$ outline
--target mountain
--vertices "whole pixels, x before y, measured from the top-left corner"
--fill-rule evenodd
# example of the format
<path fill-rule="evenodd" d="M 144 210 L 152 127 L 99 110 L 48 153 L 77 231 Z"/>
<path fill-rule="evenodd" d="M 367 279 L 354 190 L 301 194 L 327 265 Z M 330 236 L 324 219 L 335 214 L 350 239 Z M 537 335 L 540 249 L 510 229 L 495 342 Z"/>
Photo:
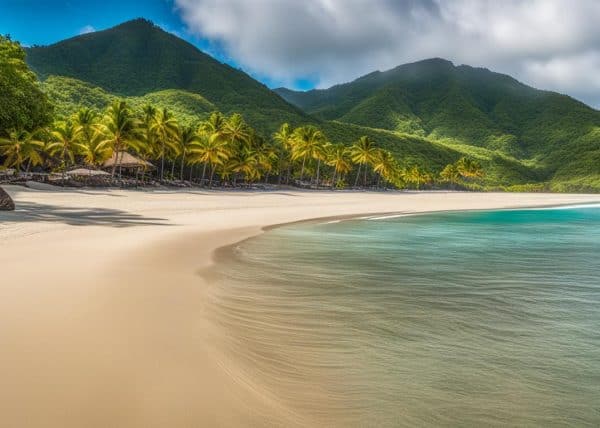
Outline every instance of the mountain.
<path fill-rule="evenodd" d="M 219 62 L 185 41 L 163 30 L 146 19 L 136 19 L 106 30 L 82 35 L 47 46 L 27 48 L 27 61 L 32 70 L 44 81 L 51 76 L 71 77 L 70 84 L 78 81 L 97 87 L 106 92 L 114 95 L 139 97 L 166 90 L 177 90 L 199 95 L 224 113 L 241 112 L 258 129 L 270 130 L 275 120 L 297 122 L 306 121 L 306 115 L 298 109 L 285 101 L 266 87 L 241 71 Z"/>
<path fill-rule="evenodd" d="M 335 121 L 417 135 L 468 151 L 464 146 L 473 146 L 509 156 L 521 161 L 537 172 L 539 180 L 561 182 L 568 188 L 570 184 L 576 187 L 582 185 L 600 188 L 600 112 L 570 97 L 552 92 L 534 89 L 506 75 L 464 65 L 456 66 L 451 61 L 435 58 L 405 65 L 383 72 L 374 72 L 348 83 L 334 86 L 328 89 L 299 92 L 281 88 L 274 90 L 283 98 L 310 114 L 323 120 Z"/>
<path fill-rule="evenodd" d="M 243 72 L 221 63 L 185 41 L 143 19 L 136 19 L 106 30 L 82 35 L 48 46 L 38 46 L 27 49 L 27 63 L 42 81 L 42 87 L 56 106 L 58 114 L 70 114 L 81 106 L 103 109 L 114 99 L 124 98 L 136 109 L 147 103 L 170 108 L 182 122 L 195 122 L 217 109 L 226 114 L 241 112 L 251 125 L 268 137 L 284 121 L 295 126 L 308 123 L 317 124 L 332 142 L 350 144 L 363 135 L 368 135 L 407 165 L 417 164 L 435 174 L 448 164 L 466 155 L 480 160 L 486 172 L 483 184 L 487 189 L 523 185 L 536 189 L 542 187 L 560 191 L 585 190 L 600 191 L 600 112 L 566 96 L 529 87 L 508 76 L 478 68 L 455 66 L 449 61 L 434 59 L 403 65 L 388 71 L 371 73 L 352 82 L 327 89 L 299 92 L 283 89 L 273 91 Z"/>

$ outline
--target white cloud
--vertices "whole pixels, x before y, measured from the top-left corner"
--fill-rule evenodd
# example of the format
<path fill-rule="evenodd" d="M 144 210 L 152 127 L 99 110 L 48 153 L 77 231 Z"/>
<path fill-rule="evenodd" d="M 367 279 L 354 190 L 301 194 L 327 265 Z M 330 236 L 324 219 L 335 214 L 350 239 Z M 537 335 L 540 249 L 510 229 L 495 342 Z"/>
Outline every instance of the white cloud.
<path fill-rule="evenodd" d="M 320 88 L 349 80 L 377 69 L 387 69 L 403 63 L 431 57 L 443 57 L 455 62 L 485 67 L 510 74 L 534 86 L 566 92 L 596 105 L 600 105 L 600 84 L 597 77 L 600 71 L 600 0 L 586 0 L 354 0 L 175 0 L 176 6 L 189 31 L 218 42 L 229 56 L 249 71 L 289 84 L 299 77 L 316 77 Z"/>
<path fill-rule="evenodd" d="M 91 33 L 96 31 L 96 30 L 93 26 L 89 25 L 86 25 L 79 30 L 79 35 Z"/>

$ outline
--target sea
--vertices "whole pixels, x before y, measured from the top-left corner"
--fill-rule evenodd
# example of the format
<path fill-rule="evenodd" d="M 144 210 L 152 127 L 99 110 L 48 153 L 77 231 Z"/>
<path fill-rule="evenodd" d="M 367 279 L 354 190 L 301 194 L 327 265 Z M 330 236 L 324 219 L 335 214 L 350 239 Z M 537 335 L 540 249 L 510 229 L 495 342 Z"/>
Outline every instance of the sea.
<path fill-rule="evenodd" d="M 214 321 L 222 331 L 224 351 L 237 360 L 253 385 L 270 392 L 271 397 L 307 424 L 318 426 L 447 427 L 520 426 L 537 427 L 600 426 L 600 205 L 581 205 L 555 208 L 452 212 L 415 215 L 380 215 L 347 220 L 316 221 L 282 226 L 228 248 L 214 269 L 219 283 L 211 292 Z"/>

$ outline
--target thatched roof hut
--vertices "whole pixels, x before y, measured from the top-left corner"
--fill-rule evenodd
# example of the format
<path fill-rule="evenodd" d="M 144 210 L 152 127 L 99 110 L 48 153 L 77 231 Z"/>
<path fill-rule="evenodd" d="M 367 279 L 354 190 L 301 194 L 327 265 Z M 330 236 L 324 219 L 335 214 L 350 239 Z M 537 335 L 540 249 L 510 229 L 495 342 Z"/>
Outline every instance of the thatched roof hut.
<path fill-rule="evenodd" d="M 118 167 L 125 169 L 136 169 L 140 168 L 151 169 L 155 169 L 154 165 L 127 152 L 121 152 L 117 153 L 113 153 L 110 159 L 106 160 L 101 168 L 107 169 L 112 168 L 116 163 Z M 118 156 L 118 162 L 117 159 L 117 154 Z"/>

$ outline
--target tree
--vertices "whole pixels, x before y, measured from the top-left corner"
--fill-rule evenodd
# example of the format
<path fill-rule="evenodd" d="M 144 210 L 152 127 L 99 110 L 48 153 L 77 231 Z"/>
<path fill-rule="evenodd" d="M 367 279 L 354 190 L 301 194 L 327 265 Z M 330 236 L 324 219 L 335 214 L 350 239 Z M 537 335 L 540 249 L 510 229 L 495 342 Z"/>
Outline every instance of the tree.
<path fill-rule="evenodd" d="M 348 148 L 341 144 L 334 145 L 330 145 L 327 149 L 326 161 L 327 165 L 332 166 L 334 171 L 332 179 L 332 188 L 336 186 L 336 178 L 340 179 L 345 174 L 351 171 L 352 168 L 350 156 Z"/>
<path fill-rule="evenodd" d="M 243 146 L 249 144 L 251 136 L 250 130 L 240 114 L 236 113 L 226 120 L 223 129 L 219 132 L 230 144 L 232 150 L 239 149 Z"/>
<path fill-rule="evenodd" d="M 108 108 L 102 128 L 102 132 L 105 138 L 103 141 L 110 147 L 115 157 L 115 161 L 112 167 L 111 177 L 114 177 L 117 166 L 121 164 L 123 153 L 128 147 L 135 146 L 139 139 L 137 123 L 132 114 L 125 101 L 116 101 Z"/>
<path fill-rule="evenodd" d="M 281 184 L 281 174 L 283 167 L 282 163 L 286 160 L 287 164 L 286 184 L 289 184 L 289 180 L 291 172 L 292 158 L 291 156 L 294 145 L 294 136 L 293 131 L 289 123 L 283 123 L 280 127 L 278 131 L 273 134 L 273 140 L 278 143 L 280 149 L 278 157 L 280 162 L 279 167 L 279 181 Z"/>
<path fill-rule="evenodd" d="M 202 182 L 203 184 L 204 182 L 207 164 L 210 168 L 210 174 L 209 187 L 211 187 L 216 166 L 221 165 L 229 158 L 230 154 L 228 147 L 227 142 L 220 138 L 215 137 L 216 134 L 212 134 L 214 138 L 205 135 L 201 137 L 199 142 L 193 144 L 190 149 L 190 158 L 192 163 L 203 163 Z"/>
<path fill-rule="evenodd" d="M 35 134 L 22 129 L 18 131 L 14 129 L 8 132 L 8 137 L 0 137 L 0 154 L 6 157 L 4 165 L 10 167 L 14 167 L 20 172 L 23 163 L 27 162 L 27 173 L 30 167 L 40 164 L 44 161 L 40 153 L 45 144 L 35 138 Z"/>
<path fill-rule="evenodd" d="M 426 172 L 421 170 L 418 166 L 414 165 L 403 173 L 403 178 L 407 181 L 415 185 L 416 189 L 420 189 L 421 185 L 427 183 L 431 181 L 431 176 Z"/>
<path fill-rule="evenodd" d="M 294 143 L 292 153 L 292 159 L 302 159 L 302 165 L 300 177 L 301 182 L 304 176 L 306 160 L 309 159 L 314 158 L 316 153 L 324 142 L 325 138 L 322 132 L 314 126 L 310 125 L 301 127 L 295 129 L 293 133 L 293 141 Z"/>
<path fill-rule="evenodd" d="M 101 133 L 95 132 L 90 139 L 84 142 L 83 140 L 77 143 L 77 150 L 83 157 L 85 163 L 90 166 L 98 166 L 103 164 L 111 155 L 111 149 L 110 144 L 106 141 Z"/>
<path fill-rule="evenodd" d="M 161 161 L 160 178 L 161 182 L 164 178 L 164 166 L 166 151 L 169 148 L 173 150 L 176 150 L 174 142 L 178 129 L 177 121 L 167 108 L 164 108 L 156 114 L 154 122 L 151 127 L 152 132 L 155 134 L 160 144 L 159 149 L 159 153 Z"/>
<path fill-rule="evenodd" d="M 175 141 L 178 147 L 178 150 L 181 155 L 180 178 L 183 181 L 184 168 L 186 157 L 192 149 L 194 144 L 198 142 L 199 140 L 195 127 L 191 126 L 179 126 L 178 131 L 175 138 Z"/>
<path fill-rule="evenodd" d="M 359 168 L 356 177 L 354 186 L 357 186 L 359 177 L 360 175 L 361 167 L 364 167 L 364 181 L 363 185 L 366 186 L 367 178 L 367 165 L 372 164 L 377 155 L 377 150 L 374 142 L 367 136 L 361 136 L 358 141 L 353 144 L 350 150 L 352 162 L 359 164 Z"/>
<path fill-rule="evenodd" d="M 75 156 L 78 150 L 81 128 L 70 120 L 67 121 L 57 123 L 51 133 L 52 140 L 47 147 L 51 155 L 56 156 L 57 154 L 61 161 L 61 166 L 64 180 L 66 171 L 69 165 L 75 163 Z"/>
<path fill-rule="evenodd" d="M 373 170 L 379 174 L 380 178 L 383 178 L 384 182 L 393 182 L 398 172 L 398 166 L 396 160 L 392 154 L 388 151 L 384 150 L 379 150 L 376 155 L 373 161 Z"/>
<path fill-rule="evenodd" d="M 454 164 L 447 164 L 444 168 L 440 173 L 440 178 L 445 181 L 451 184 L 452 188 L 460 179 L 461 175 L 456 165 Z"/>
<path fill-rule="evenodd" d="M 16 130 L 31 131 L 44 126 L 51 122 L 53 110 L 52 106 L 46 95 L 41 89 L 36 77 L 29 69 L 25 61 L 25 53 L 19 43 L 11 41 L 8 37 L 0 36 L 0 136 L 8 136 L 10 130 Z"/>
<path fill-rule="evenodd" d="M 479 162 L 466 157 L 463 157 L 456 162 L 456 168 L 460 175 L 466 178 L 478 178 L 483 176 L 483 170 Z"/>

